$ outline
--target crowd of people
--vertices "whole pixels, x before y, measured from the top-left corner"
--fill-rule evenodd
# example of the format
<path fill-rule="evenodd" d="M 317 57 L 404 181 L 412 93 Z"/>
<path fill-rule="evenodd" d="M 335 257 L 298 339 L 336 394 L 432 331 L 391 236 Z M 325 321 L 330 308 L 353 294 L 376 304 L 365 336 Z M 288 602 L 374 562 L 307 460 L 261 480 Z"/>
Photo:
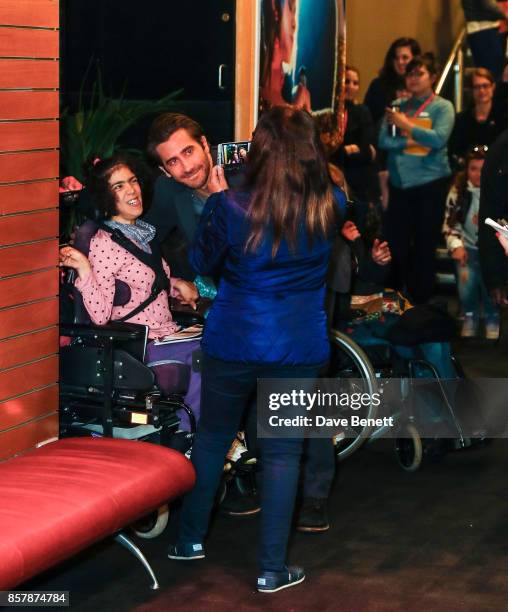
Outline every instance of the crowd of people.
<path fill-rule="evenodd" d="M 311 390 L 329 360 L 328 322 L 335 318 L 334 294 L 347 292 L 354 270 L 369 281 L 391 274 L 390 283 L 417 304 L 427 304 L 434 294 L 435 248 L 443 238 L 454 262 L 463 317 L 462 336 L 478 334 L 480 314 L 485 318 L 487 339 L 499 336 L 499 305 L 508 303 L 505 243 L 483 224 L 486 215 L 498 219 L 506 214 L 508 163 L 505 152 L 508 136 L 503 96 L 496 97 L 496 76 L 483 65 L 471 71 L 472 107 L 456 116 L 451 103 L 433 92 L 439 71 L 432 55 L 422 53 L 417 40 L 401 37 L 390 45 L 380 74 L 370 84 L 363 104 L 357 102 L 361 75 L 353 65 L 346 68 L 345 138 L 329 160 L 307 104 L 275 104 L 263 113 L 254 132 L 241 186 L 230 190 L 223 166 L 215 165 L 209 143 L 198 122 L 182 114 L 166 113 L 155 120 L 148 136 L 148 153 L 161 172 L 154 184 L 153 199 L 147 211 L 139 165 L 123 153 L 89 164 L 87 187 L 103 217 L 85 256 L 75 245 L 61 248 L 61 264 L 77 271 L 76 287 L 94 324 L 122 319 L 147 325 L 151 342 L 176 331 L 169 306 L 169 297 L 195 308 L 201 296 L 213 297 L 201 341 L 166 345 L 149 344 L 148 365 L 160 366 L 178 359 L 189 365 L 198 343 L 203 353 L 200 378 L 191 385 L 187 399 L 200 417 L 191 456 L 197 475 L 196 486 L 184 499 L 177 540 L 169 547 L 169 559 L 194 561 L 205 557 L 205 537 L 226 454 L 252 403 L 258 378 L 297 378 Z M 322 510 L 336 470 L 331 440 L 306 441 L 297 437 L 258 439 L 262 471 L 258 591 L 269 593 L 298 584 L 306 578 L 303 568 L 286 565 L 286 552 L 299 479 L 301 457 L 306 456 L 302 494 L 308 505 L 298 522 L 302 531 L 325 531 L 328 526 Z M 364 230 L 359 219 L 371 211 L 382 219 L 376 232 L 358 249 Z M 111 238 L 115 230 L 136 245 L 135 256 Z M 118 281 L 127 286 L 130 296 L 121 306 L 114 301 Z M 277 52 L 284 57 L 291 38 L 291 30 L 281 32 Z M 358 214 L 354 221 L 347 216 L 346 192 Z M 164 391 L 164 370 L 157 369 L 157 382 Z M 267 83 L 280 82 L 280 75 L 272 74 Z"/>

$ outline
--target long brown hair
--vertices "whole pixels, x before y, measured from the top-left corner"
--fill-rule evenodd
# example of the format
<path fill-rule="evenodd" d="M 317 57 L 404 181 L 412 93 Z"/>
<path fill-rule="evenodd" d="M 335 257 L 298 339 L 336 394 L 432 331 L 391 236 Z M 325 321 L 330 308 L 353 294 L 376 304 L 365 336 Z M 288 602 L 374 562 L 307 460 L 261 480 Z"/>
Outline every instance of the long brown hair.
<path fill-rule="evenodd" d="M 282 240 L 286 240 L 290 249 L 295 252 L 299 228 L 304 221 L 309 241 L 320 235 L 325 236 L 329 233 L 336 219 L 335 207 L 325 154 L 315 121 L 309 113 L 289 107 L 276 106 L 262 115 L 255 130 L 250 150 L 246 185 L 251 193 L 249 212 L 252 227 L 245 249 L 255 250 L 260 244 L 269 224 L 273 235 L 272 256 L 276 255 Z"/>

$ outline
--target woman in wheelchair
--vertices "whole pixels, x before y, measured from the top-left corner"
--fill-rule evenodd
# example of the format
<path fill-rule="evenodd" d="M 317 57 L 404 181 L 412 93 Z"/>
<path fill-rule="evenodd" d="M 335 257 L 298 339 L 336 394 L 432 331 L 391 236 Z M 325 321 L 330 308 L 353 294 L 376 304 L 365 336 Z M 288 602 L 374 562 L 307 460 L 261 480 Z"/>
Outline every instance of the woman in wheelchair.
<path fill-rule="evenodd" d="M 192 355 L 199 347 L 199 340 L 166 344 L 155 343 L 179 330 L 170 313 L 168 300 L 169 296 L 194 308 L 199 295 L 193 283 L 171 277 L 169 267 L 161 256 L 154 240 L 155 228 L 139 218 L 143 212 L 143 198 L 137 163 L 125 154 L 117 154 L 110 158 L 98 161 L 90 166 L 87 186 L 104 219 L 103 223 L 93 224 L 92 233 L 88 227 L 79 230 L 75 240 L 76 247 L 66 246 L 60 250 L 60 265 L 75 269 L 78 275 L 74 286 L 81 294 L 84 306 L 92 323 L 102 325 L 112 321 L 126 321 L 147 326 L 150 342 L 147 348 L 147 365 L 153 368 L 160 391 L 166 395 L 174 392 L 174 379 L 165 364 L 178 362 L 186 365 L 183 371 L 190 368 L 190 381 L 185 401 L 196 414 L 199 410 L 200 392 L 200 375 L 192 371 Z M 182 429 L 188 427 L 187 416 L 182 414 Z M 124 299 L 117 299 L 120 293 Z"/>

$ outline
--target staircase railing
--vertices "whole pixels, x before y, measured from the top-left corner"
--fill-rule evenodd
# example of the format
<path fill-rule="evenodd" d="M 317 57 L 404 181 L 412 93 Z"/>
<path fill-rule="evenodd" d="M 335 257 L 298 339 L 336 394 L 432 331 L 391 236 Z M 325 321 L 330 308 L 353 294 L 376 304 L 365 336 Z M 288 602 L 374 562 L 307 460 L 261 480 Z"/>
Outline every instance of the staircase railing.
<path fill-rule="evenodd" d="M 436 86 L 436 93 L 440 94 L 451 73 L 453 76 L 453 87 L 454 103 L 456 112 L 461 112 L 463 105 L 463 91 L 464 69 L 464 44 L 466 37 L 466 30 L 464 27 L 459 34 L 447 59 L 445 66 Z"/>

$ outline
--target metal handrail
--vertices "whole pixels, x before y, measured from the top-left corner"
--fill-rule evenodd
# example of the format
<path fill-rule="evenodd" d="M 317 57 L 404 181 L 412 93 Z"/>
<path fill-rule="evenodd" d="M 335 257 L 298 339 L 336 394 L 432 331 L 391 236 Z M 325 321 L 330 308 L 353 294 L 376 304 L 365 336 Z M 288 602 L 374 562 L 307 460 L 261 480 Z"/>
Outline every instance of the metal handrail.
<path fill-rule="evenodd" d="M 464 27 L 459 34 L 451 51 L 448 58 L 443 71 L 439 79 L 435 90 L 437 94 L 440 94 L 442 90 L 448 76 L 455 62 L 457 56 L 461 50 L 463 44 L 466 36 L 466 28 Z"/>

